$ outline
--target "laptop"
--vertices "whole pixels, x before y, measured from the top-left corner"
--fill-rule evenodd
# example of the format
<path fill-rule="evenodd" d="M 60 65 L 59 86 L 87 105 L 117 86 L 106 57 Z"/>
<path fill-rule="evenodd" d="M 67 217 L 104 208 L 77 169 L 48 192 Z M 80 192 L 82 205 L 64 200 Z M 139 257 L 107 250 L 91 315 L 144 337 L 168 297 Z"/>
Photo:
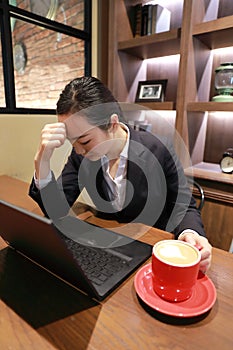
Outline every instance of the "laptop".
<path fill-rule="evenodd" d="M 27 258 L 44 268 L 58 277 L 92 297 L 98 300 L 102 300 L 113 291 L 131 274 L 144 262 L 152 255 L 152 246 L 147 244 L 112 231 L 95 226 L 78 219 L 73 216 L 66 216 L 55 221 L 42 217 L 4 201 L 0 199 L 0 234 L 10 247 L 22 254 Z"/>

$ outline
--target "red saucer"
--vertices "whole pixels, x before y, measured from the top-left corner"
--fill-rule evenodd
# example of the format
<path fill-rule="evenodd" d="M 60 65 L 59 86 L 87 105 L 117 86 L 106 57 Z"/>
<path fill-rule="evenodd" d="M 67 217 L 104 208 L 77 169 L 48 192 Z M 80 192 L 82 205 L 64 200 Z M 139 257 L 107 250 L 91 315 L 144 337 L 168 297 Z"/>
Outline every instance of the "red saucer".
<path fill-rule="evenodd" d="M 179 317 L 193 317 L 201 315 L 205 313 L 211 309 L 214 304 L 216 300 L 216 291 L 215 287 L 213 283 L 205 274 L 199 273 L 198 279 L 196 285 L 190 298 L 187 300 L 180 302 L 172 302 L 166 301 L 159 297 L 154 291 L 152 285 L 152 277 L 151 262 L 141 268 L 137 273 L 135 277 L 134 284 L 137 293 L 140 298 L 149 306 L 155 310 L 162 313 L 170 316 Z"/>

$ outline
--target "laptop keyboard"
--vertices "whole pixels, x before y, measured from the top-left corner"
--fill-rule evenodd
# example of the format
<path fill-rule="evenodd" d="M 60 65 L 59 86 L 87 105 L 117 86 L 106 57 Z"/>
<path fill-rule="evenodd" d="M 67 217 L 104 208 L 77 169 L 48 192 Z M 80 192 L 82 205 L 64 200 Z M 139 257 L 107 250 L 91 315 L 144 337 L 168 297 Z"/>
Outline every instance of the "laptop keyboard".
<path fill-rule="evenodd" d="M 120 256 L 122 254 L 115 254 L 109 251 L 109 249 L 101 249 L 83 245 L 68 238 L 64 238 L 64 239 L 69 250 L 72 254 L 74 258 L 87 276 L 94 284 L 99 285 L 103 284 L 108 279 L 127 265 L 131 258 L 124 258 Z"/>

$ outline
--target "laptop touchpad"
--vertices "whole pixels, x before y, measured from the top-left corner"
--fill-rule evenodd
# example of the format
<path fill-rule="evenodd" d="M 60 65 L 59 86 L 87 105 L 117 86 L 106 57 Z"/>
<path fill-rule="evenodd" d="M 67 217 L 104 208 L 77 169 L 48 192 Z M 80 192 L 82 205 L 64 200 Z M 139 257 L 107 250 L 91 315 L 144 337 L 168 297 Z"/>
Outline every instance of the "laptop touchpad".
<path fill-rule="evenodd" d="M 97 227 L 71 216 L 67 216 L 59 220 L 54 223 L 55 227 L 64 235 L 69 238 L 78 243 L 94 247 L 103 248 L 110 248 L 122 246 L 132 242 L 132 239 L 115 233 L 111 231 Z"/>

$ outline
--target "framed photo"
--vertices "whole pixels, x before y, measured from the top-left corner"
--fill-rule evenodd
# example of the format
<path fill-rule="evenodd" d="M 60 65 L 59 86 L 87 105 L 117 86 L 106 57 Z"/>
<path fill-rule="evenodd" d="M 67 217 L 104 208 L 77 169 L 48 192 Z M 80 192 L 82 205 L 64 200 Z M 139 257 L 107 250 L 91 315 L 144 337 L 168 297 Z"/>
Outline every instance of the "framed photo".
<path fill-rule="evenodd" d="M 163 80 L 157 80 L 139 81 L 138 86 L 135 102 L 163 102 L 164 100 L 165 93 L 167 84 L 167 79 Z"/>

